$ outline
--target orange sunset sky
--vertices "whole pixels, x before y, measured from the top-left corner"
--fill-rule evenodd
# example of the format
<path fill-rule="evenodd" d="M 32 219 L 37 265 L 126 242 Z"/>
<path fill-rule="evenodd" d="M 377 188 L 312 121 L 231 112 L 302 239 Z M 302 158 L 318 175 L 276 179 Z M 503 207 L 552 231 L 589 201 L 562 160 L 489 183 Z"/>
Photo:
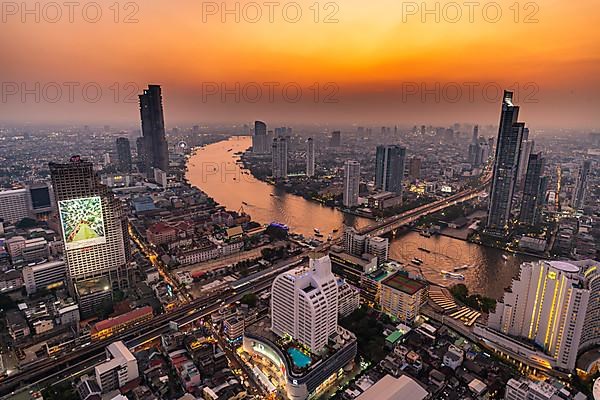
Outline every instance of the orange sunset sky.
<path fill-rule="evenodd" d="M 600 129 L 600 13 L 595 0 L 567 0 L 474 2 L 472 17 L 465 2 L 366 0 L 275 2 L 272 23 L 264 1 L 255 1 L 264 14 L 253 23 L 256 7 L 246 1 L 204 2 L 197 0 L 118 2 L 119 16 L 115 15 L 115 1 L 98 1 L 102 15 L 96 23 L 84 20 L 83 1 L 75 9 L 70 23 L 67 7 L 61 7 L 62 17 L 56 17 L 56 10 L 48 8 L 26 14 L 18 1 L 18 11 L 3 5 L 0 73 L 3 87 L 0 121 L 15 123 L 63 123 L 138 124 L 139 111 L 131 90 L 151 83 L 162 84 L 167 125 L 265 120 L 273 123 L 380 124 L 447 124 L 455 122 L 497 123 L 499 107 L 497 88 L 518 88 L 521 116 L 533 129 L 558 128 Z M 222 98 L 221 87 L 234 88 L 236 83 L 250 91 L 252 83 L 278 82 L 271 102 L 265 89 L 257 102 L 248 101 L 241 89 L 239 102 L 232 93 Z M 97 102 L 85 101 L 80 86 L 91 83 L 103 90 Z M 281 88 L 288 83 L 300 86 L 302 97 L 296 102 L 286 100 Z M 240 8 L 238 23 L 234 14 L 222 16 L 218 9 L 236 7 Z M 66 82 L 79 82 L 71 102 Z M 39 96 L 25 95 L 23 88 L 34 88 L 39 84 Z M 53 85 L 63 86 L 62 96 L 56 101 Z M 433 11 L 437 5 L 439 13 L 422 14 L 424 6 Z M 95 8 L 88 8 L 86 17 L 93 20 Z M 219 88 L 218 93 L 208 95 L 207 87 Z M 319 83 L 319 99 L 315 99 L 315 83 Z M 299 9 L 302 14 L 297 22 L 291 22 Z M 35 1 L 26 1 L 30 10 L 35 10 Z M 215 16 L 202 11 L 217 9 Z M 124 23 L 129 14 L 134 23 Z M 329 14 L 331 24 L 324 21 Z M 245 94 L 254 98 L 254 91 Z"/>

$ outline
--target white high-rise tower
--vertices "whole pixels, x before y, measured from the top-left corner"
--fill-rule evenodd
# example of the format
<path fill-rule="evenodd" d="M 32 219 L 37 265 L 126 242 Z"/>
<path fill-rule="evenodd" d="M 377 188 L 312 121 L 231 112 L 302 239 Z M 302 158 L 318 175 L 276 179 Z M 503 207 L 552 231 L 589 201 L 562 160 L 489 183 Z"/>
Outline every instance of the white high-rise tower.
<path fill-rule="evenodd" d="M 328 342 L 330 336 L 336 333 L 338 313 L 338 290 L 336 279 L 331 270 L 331 262 L 328 255 L 311 255 L 308 268 L 297 268 L 281 274 L 273 281 L 271 295 L 271 330 L 279 336 L 289 335 L 300 343 L 306 346 L 314 353 L 318 353 Z"/>
<path fill-rule="evenodd" d="M 278 179 L 287 179 L 288 173 L 288 137 L 277 137 L 273 139 L 272 150 L 272 174 L 273 178 Z"/>

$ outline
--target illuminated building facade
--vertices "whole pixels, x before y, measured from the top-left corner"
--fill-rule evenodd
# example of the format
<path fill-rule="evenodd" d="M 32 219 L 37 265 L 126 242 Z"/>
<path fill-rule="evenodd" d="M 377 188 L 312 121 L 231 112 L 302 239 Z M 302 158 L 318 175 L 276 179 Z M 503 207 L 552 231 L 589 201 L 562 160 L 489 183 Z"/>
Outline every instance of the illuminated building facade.
<path fill-rule="evenodd" d="M 335 333 L 337 327 L 338 309 L 338 289 L 336 279 L 331 270 L 331 262 L 328 256 L 319 256 L 313 255 L 310 259 L 309 269 L 298 268 L 279 275 L 273 282 L 271 295 L 272 331 L 280 336 L 288 335 L 314 352 L 319 352 L 327 343 L 330 336 Z"/>
<path fill-rule="evenodd" d="M 503 100 L 496 150 L 495 161 L 493 169 L 492 186 L 490 194 L 486 229 L 490 234 L 501 235 L 508 229 L 510 220 L 513 196 L 515 189 L 521 152 L 522 139 L 526 129 L 524 123 L 518 122 L 519 107 L 513 104 L 513 93 L 505 90 Z"/>
<path fill-rule="evenodd" d="M 94 171 L 92 163 L 74 155 L 68 163 L 49 163 L 54 195 L 58 206 L 65 245 L 65 259 L 70 287 L 75 283 L 85 280 L 104 276 L 108 278 L 113 288 L 128 287 L 130 278 L 129 260 L 130 256 L 127 226 L 127 219 L 120 202 L 105 185 L 101 184 L 100 179 Z"/>
<path fill-rule="evenodd" d="M 584 322 L 592 319 L 592 312 L 598 318 L 599 305 L 589 308 L 592 291 L 581 263 L 572 263 L 560 261 L 540 261 L 522 264 L 519 277 L 513 281 L 510 291 L 506 292 L 502 302 L 497 304 L 496 310 L 489 316 L 488 327 L 505 335 L 527 341 L 533 342 L 545 352 L 556 367 L 566 370 L 574 370 L 577 354 L 584 337 L 586 342 L 592 343 L 598 340 L 599 336 L 592 337 L 588 334 L 584 335 Z M 594 323 L 597 328 L 600 323 L 600 319 Z M 588 333 L 587 325 L 585 329 Z"/>

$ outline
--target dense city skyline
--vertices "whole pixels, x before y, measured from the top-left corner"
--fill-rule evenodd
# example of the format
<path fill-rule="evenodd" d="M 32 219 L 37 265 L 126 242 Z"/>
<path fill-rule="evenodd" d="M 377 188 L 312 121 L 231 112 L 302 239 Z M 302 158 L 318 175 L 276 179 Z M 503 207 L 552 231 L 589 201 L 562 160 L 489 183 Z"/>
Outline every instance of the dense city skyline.
<path fill-rule="evenodd" d="M 0 400 L 573 400 L 600 399 L 600 36 L 597 7 L 592 0 L 529 2 L 379 1 L 212 2 L 26 2 L 2 2 L 0 20 L 10 39 L 0 46 L 0 241 Z"/>

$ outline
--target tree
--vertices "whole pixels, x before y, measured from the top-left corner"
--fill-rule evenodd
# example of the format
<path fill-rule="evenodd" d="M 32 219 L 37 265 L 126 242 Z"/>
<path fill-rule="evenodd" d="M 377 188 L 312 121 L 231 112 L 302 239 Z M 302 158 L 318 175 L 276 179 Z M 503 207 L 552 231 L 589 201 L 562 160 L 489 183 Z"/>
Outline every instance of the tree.
<path fill-rule="evenodd" d="M 5 294 L 0 294 L 0 310 L 4 311 L 15 309 L 17 308 L 16 304 L 13 299 L 9 296 Z"/>
<path fill-rule="evenodd" d="M 258 296 L 254 293 L 248 293 L 243 296 L 240 301 L 242 304 L 246 304 L 251 307 L 255 307 L 258 301 Z"/>
<path fill-rule="evenodd" d="M 74 389 L 69 383 L 64 382 L 59 384 L 49 387 L 43 390 L 42 395 L 45 400 L 78 400 L 79 398 Z"/>

